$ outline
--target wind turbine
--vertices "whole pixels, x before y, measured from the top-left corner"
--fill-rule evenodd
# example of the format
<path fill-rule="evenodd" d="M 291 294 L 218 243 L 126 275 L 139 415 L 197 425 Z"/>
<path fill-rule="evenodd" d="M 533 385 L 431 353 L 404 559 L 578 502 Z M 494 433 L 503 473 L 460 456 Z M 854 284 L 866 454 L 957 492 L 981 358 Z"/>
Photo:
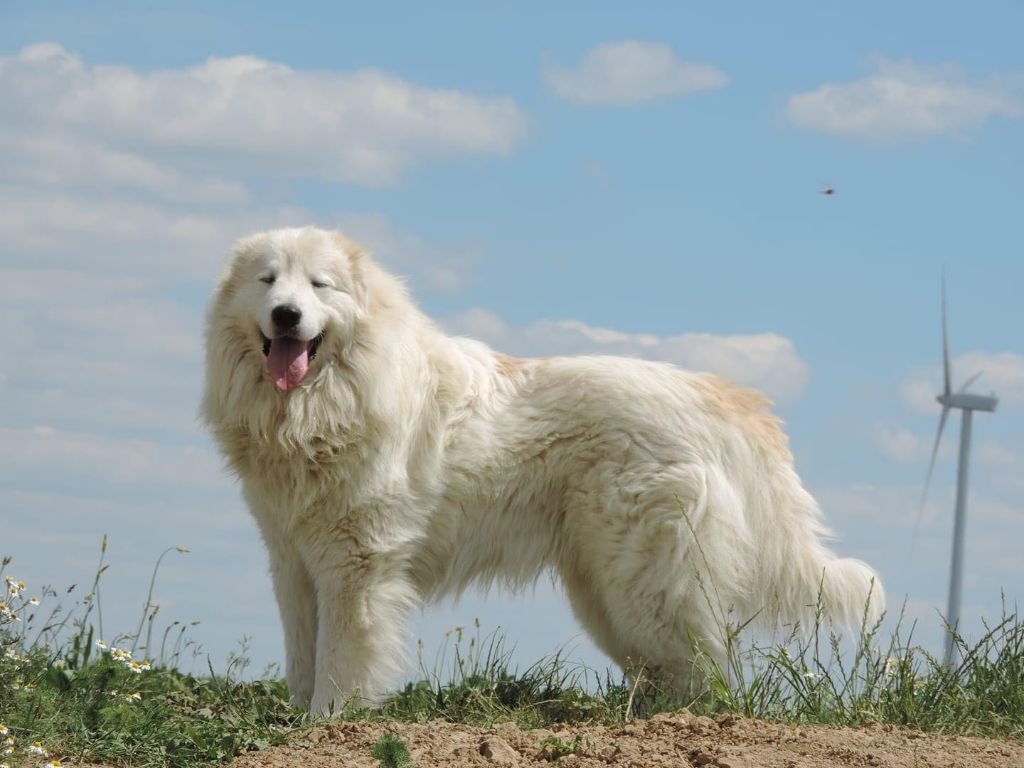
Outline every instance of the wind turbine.
<path fill-rule="evenodd" d="M 973 411 L 994 412 L 998 402 L 996 396 L 986 396 L 968 393 L 967 388 L 980 376 L 980 372 L 968 379 L 958 392 L 952 392 L 947 317 L 945 275 L 942 277 L 942 315 L 944 391 L 935 398 L 942 406 L 941 416 L 928 470 L 922 501 L 922 512 L 944 427 L 950 410 L 957 408 L 962 412 L 952 556 L 948 605 L 946 620 L 950 629 L 946 637 L 944 661 L 947 668 L 952 666 L 955 649 L 954 634 L 958 627 L 961 607 L 963 567 L 963 546 L 965 531 L 969 459 Z"/>

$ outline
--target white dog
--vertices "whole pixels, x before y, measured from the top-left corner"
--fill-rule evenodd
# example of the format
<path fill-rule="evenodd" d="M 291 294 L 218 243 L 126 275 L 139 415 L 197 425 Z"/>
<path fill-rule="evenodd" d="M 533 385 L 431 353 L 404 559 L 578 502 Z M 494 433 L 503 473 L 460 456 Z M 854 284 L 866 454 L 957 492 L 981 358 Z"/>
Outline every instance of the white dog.
<path fill-rule="evenodd" d="M 878 616 L 884 602 L 873 570 L 857 560 L 835 558 L 820 542 L 825 532 L 817 505 L 798 480 L 784 434 L 760 395 L 706 374 L 685 372 L 669 365 L 615 357 L 512 358 L 469 339 L 449 337 L 417 309 L 400 283 L 342 235 L 312 228 L 263 232 L 237 243 L 213 298 L 208 319 L 204 416 L 241 485 L 267 547 L 285 635 L 287 679 L 294 703 L 329 713 L 354 696 L 376 701 L 404 667 L 407 618 L 423 600 L 479 583 L 530 584 L 547 568 L 559 574 L 576 616 L 602 650 L 626 669 L 642 664 L 681 687 L 689 684 L 696 649 L 721 660 L 727 614 L 739 620 L 756 615 L 774 625 L 812 617 L 819 602 L 828 615 L 857 621 Z"/>

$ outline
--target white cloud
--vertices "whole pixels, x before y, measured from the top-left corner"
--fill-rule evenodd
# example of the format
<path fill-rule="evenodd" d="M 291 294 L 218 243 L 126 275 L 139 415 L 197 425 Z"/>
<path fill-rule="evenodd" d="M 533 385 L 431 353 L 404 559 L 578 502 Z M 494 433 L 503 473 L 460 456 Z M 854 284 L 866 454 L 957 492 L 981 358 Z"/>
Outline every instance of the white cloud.
<path fill-rule="evenodd" d="M 310 223 L 313 215 L 301 209 L 287 206 L 182 207 L 112 194 L 102 187 L 93 192 L 42 189 L 22 186 L 0 186 L 0 266 L 24 267 L 29 253 L 33 265 L 65 269 L 186 279 L 215 277 L 232 241 L 260 228 Z"/>
<path fill-rule="evenodd" d="M 873 437 L 878 448 L 885 457 L 901 463 L 913 463 L 928 459 L 932 449 L 932 444 L 901 425 L 875 424 L 873 431 Z"/>
<path fill-rule="evenodd" d="M 62 481 L 83 487 L 108 488 L 113 492 L 128 490 L 153 492 L 187 488 L 193 491 L 216 489 L 225 485 L 220 462 L 210 448 L 190 445 L 180 446 L 139 439 L 106 437 L 91 433 L 68 432 L 44 423 L 28 429 L 0 428 L 0 476 L 5 478 L 5 484 L 30 485 L 36 484 L 42 489 L 48 488 L 55 473 L 59 472 Z"/>
<path fill-rule="evenodd" d="M 15 181 L 35 184 L 45 187 L 69 187 L 91 192 L 99 188 L 137 190 L 171 202 L 205 204 L 235 204 L 247 202 L 250 198 L 249 190 L 242 184 L 218 178 L 199 172 L 188 174 L 168 164 L 163 165 L 140 154 L 111 148 L 73 136 L 33 135 L 8 135 L 0 146 L 0 156 L 5 162 L 4 176 Z"/>
<path fill-rule="evenodd" d="M 551 66 L 544 70 L 543 77 L 549 88 L 561 99 L 580 105 L 631 106 L 661 98 L 680 97 L 697 91 L 723 87 L 728 81 L 726 75 L 712 65 L 682 61 L 669 45 L 637 40 L 627 40 L 619 42 L 603 43 L 585 53 L 579 65 L 573 69 Z"/>
<path fill-rule="evenodd" d="M 26 428 L 42 423 L 77 432 L 95 432 L 98 439 L 113 433 L 195 435 L 195 415 L 201 376 L 201 309 L 161 296 L 161 281 L 139 277 L 120 277 L 66 269 L 0 269 L 0 321 L 7 334 L 3 369 L 6 374 L 5 401 L 9 409 L 4 426 Z"/>
<path fill-rule="evenodd" d="M 0 101 L 6 106 L 2 138 L 42 133 L 41 141 L 58 142 L 73 136 L 72 145 L 95 144 L 106 152 L 100 163 L 112 174 L 130 182 L 132 164 L 142 166 L 139 183 L 180 187 L 174 173 L 132 156 L 157 151 L 166 158 L 168 168 L 179 162 L 193 169 L 229 168 L 248 176 L 307 177 L 370 185 L 395 183 L 406 169 L 431 156 L 470 153 L 507 154 L 525 134 L 525 117 L 510 98 L 482 98 L 458 91 L 424 88 L 372 68 L 350 72 L 305 71 L 250 56 L 212 58 L 196 66 L 145 73 L 124 66 L 91 66 L 56 43 L 39 43 L 0 60 Z"/>
<path fill-rule="evenodd" d="M 1000 82 L 970 83 L 956 67 L 930 67 L 912 62 L 877 59 L 877 71 L 865 77 L 848 83 L 825 83 L 815 90 L 791 96 L 786 109 L 789 119 L 800 128 L 850 139 L 878 141 L 894 141 L 941 135 L 958 135 L 994 117 L 1015 118 L 1024 114 L 1024 102 Z"/>
<path fill-rule="evenodd" d="M 994 440 L 985 440 L 978 446 L 976 454 L 979 461 L 991 465 L 1001 467 L 1012 467 L 1017 465 L 1019 461 L 1019 454 L 1004 444 Z"/>
<path fill-rule="evenodd" d="M 993 353 L 982 351 L 974 351 L 955 358 L 951 364 L 953 376 L 952 387 L 955 391 L 971 376 L 980 372 L 981 376 L 970 386 L 970 391 L 987 394 L 994 393 L 999 399 L 998 409 L 1021 407 L 1024 403 L 1024 356 L 1008 351 Z M 901 386 L 901 392 L 905 403 L 917 412 L 937 415 L 940 408 L 935 399 L 942 389 L 942 374 L 940 365 L 914 371 L 905 378 Z"/>
<path fill-rule="evenodd" d="M 885 486 L 866 483 L 853 483 L 848 485 L 828 487 L 815 490 L 815 495 L 829 520 L 841 521 L 845 528 L 860 529 L 881 527 L 908 530 L 912 529 L 921 510 L 920 504 L 922 487 L 913 485 Z M 921 518 L 922 526 L 928 528 L 936 523 L 936 499 L 942 493 L 933 492 Z M 909 538 L 904 541 L 909 545 Z"/>
<path fill-rule="evenodd" d="M 481 339 L 507 352 L 526 355 L 595 354 L 625 355 L 670 362 L 691 369 L 715 372 L 737 382 L 757 387 L 778 400 L 792 400 L 804 390 L 809 374 L 808 366 L 798 355 L 791 340 L 773 333 L 725 336 L 702 333 L 690 333 L 665 337 L 648 334 L 633 334 L 588 325 L 578 321 L 543 321 L 524 327 L 512 327 L 495 315 L 481 308 L 476 308 L 450 319 L 446 324 L 452 331 Z"/>

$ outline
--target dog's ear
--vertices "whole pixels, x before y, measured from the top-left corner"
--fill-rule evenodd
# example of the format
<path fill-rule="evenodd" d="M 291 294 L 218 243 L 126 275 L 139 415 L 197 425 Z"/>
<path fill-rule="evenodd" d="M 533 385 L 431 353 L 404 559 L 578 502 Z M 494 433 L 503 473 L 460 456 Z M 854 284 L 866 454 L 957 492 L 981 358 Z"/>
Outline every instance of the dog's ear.
<path fill-rule="evenodd" d="M 265 237 L 265 233 L 259 232 L 235 241 L 226 259 L 222 265 L 215 289 L 216 301 L 222 302 L 228 300 L 235 293 L 240 282 L 238 278 L 246 263 L 252 259 L 256 249 L 256 245 Z"/>
<path fill-rule="evenodd" d="M 366 252 L 362 247 L 339 232 L 335 231 L 332 236 L 338 248 L 348 256 L 349 267 L 352 280 L 353 295 L 361 309 L 365 312 L 369 311 L 369 298 L 365 270 Z"/>

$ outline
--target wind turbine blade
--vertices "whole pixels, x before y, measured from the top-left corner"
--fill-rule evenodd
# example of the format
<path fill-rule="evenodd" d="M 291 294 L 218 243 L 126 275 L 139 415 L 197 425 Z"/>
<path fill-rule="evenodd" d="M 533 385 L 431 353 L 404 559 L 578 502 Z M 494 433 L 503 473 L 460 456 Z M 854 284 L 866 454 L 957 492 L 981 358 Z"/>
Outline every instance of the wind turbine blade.
<path fill-rule="evenodd" d="M 943 394 L 948 397 L 951 393 L 951 377 L 949 347 L 947 313 L 946 286 L 945 270 L 943 270 L 942 281 L 942 320 L 943 342 L 943 362 L 944 384 Z"/>
<path fill-rule="evenodd" d="M 981 376 L 983 372 L 979 371 L 969 378 L 963 385 L 959 391 L 961 393 L 966 392 L 969 386 L 973 383 Z"/>
<path fill-rule="evenodd" d="M 915 522 L 912 542 L 916 544 L 920 523 L 922 519 L 928 492 L 944 428 L 950 409 L 948 406 L 943 406 L 940 418 L 938 429 L 931 456 L 917 516 Z"/>

